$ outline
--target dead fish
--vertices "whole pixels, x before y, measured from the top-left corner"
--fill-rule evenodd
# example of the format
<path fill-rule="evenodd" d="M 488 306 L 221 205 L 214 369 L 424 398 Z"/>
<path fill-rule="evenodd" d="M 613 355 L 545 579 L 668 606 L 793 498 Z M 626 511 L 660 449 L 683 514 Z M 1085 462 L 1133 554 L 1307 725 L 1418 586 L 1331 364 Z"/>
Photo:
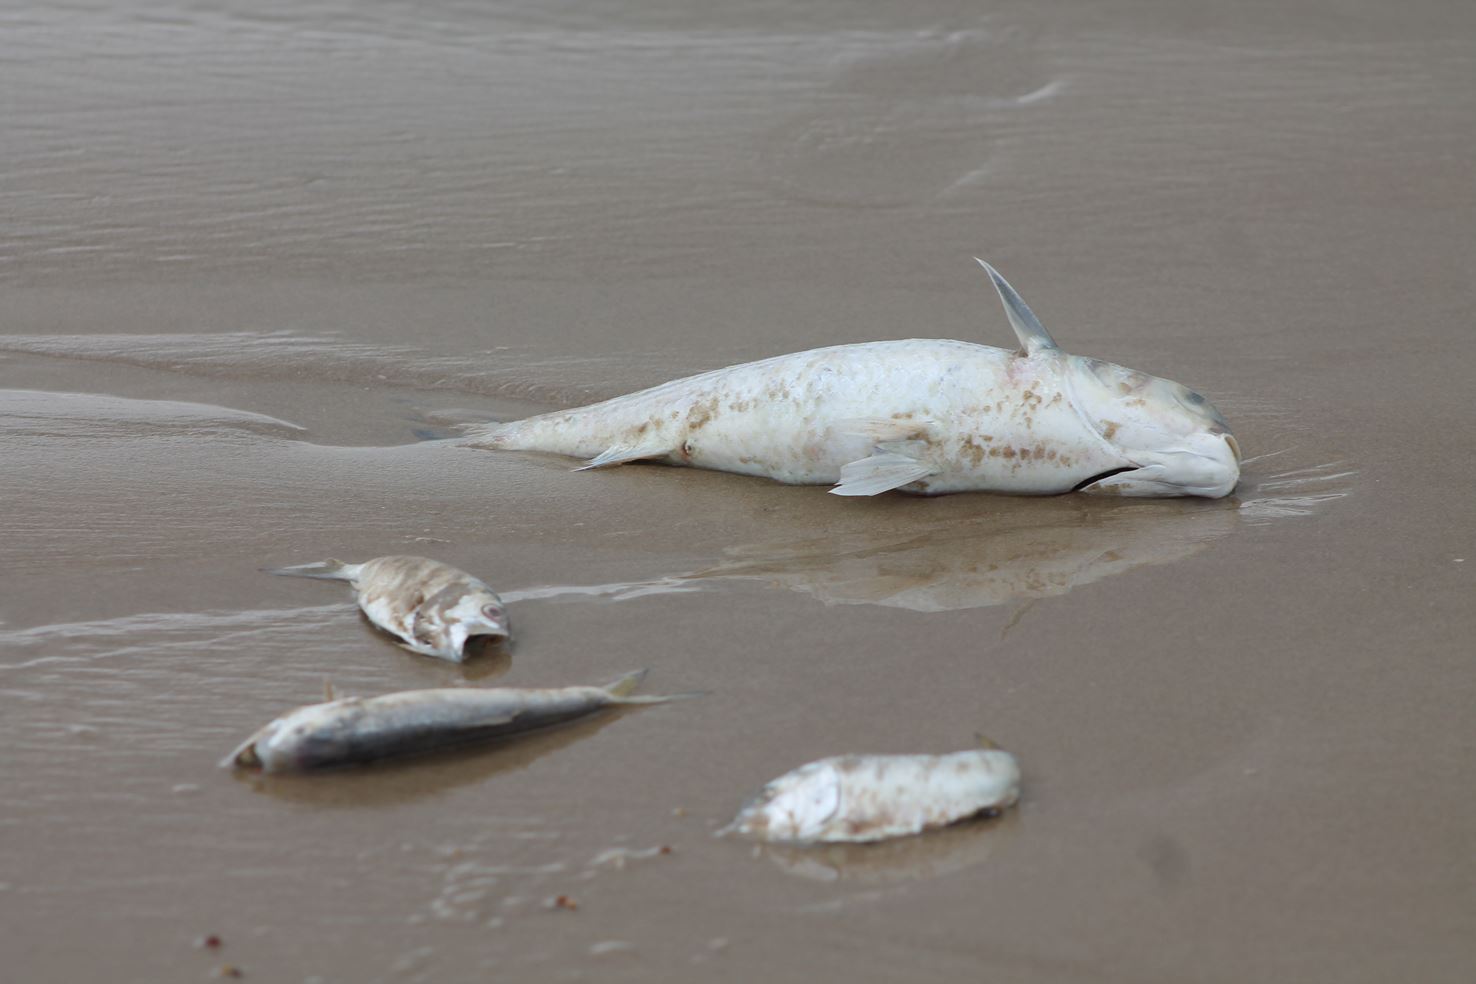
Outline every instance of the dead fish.
<path fill-rule="evenodd" d="M 509 638 L 509 620 L 502 600 L 487 584 L 469 574 L 441 562 L 418 556 L 385 556 L 354 565 L 332 560 L 265 570 L 270 574 L 348 581 L 355 591 L 357 604 L 372 623 L 401 639 L 404 647 L 414 652 L 459 663 L 465 660 L 465 644 L 471 637 Z"/>
<path fill-rule="evenodd" d="M 1018 801 L 1020 774 L 1015 757 L 994 747 L 939 755 L 851 755 L 824 759 L 804 765 L 768 783 L 719 834 L 734 832 L 767 841 L 804 843 L 827 842 L 865 842 L 918 833 L 985 813 L 1001 811 Z"/>
<path fill-rule="evenodd" d="M 491 688 L 455 688 L 407 691 L 370 698 L 351 697 L 296 708 L 261 728 L 221 761 L 221 767 L 280 773 L 358 764 L 455 747 L 521 734 L 581 718 L 611 706 L 659 703 L 696 695 L 631 696 L 648 671 L 642 670 L 625 675 L 605 687 L 582 686 L 548 689 Z"/>
<path fill-rule="evenodd" d="M 485 449 L 547 451 L 589 460 L 585 470 L 644 460 L 762 476 L 791 484 L 834 484 L 831 493 L 868 497 L 890 490 L 929 495 L 974 490 L 1021 494 L 1054 494 L 1072 491 L 1133 496 L 1226 496 L 1238 482 L 1240 451 L 1225 419 L 1203 396 L 1175 382 L 1061 350 L 1021 298 L 996 270 L 978 259 L 993 281 L 1021 347 L 1014 351 L 955 340 L 915 339 L 834 346 L 728 367 L 581 408 L 471 429 L 466 445 Z"/>

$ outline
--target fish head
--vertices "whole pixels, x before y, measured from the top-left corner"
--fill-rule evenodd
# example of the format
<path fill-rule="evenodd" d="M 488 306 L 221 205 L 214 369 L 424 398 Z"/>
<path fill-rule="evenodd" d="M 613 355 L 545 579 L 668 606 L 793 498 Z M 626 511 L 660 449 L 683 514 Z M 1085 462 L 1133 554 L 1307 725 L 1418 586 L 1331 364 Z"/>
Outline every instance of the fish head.
<path fill-rule="evenodd" d="M 818 762 L 796 770 L 768 784 L 754 799 L 744 806 L 728 829 L 762 840 L 786 842 L 800 842 L 816 839 L 841 808 L 842 799 L 841 780 L 838 771 L 828 762 Z"/>
<path fill-rule="evenodd" d="M 445 608 L 439 620 L 445 625 L 447 648 L 452 653 L 463 654 L 466 642 L 473 637 L 483 637 L 496 641 L 510 638 L 509 621 L 505 606 L 496 594 L 486 589 L 466 590 L 455 598 L 453 603 Z"/>
<path fill-rule="evenodd" d="M 341 708 L 358 706 L 360 698 L 348 698 L 300 708 L 274 720 L 260 729 L 220 762 L 221 767 L 269 773 L 290 772 L 311 769 L 341 761 L 349 739 L 353 715 L 341 714 Z"/>
<path fill-rule="evenodd" d="M 988 262 L 975 258 L 991 278 L 1018 339 L 1022 356 L 1060 365 L 1065 386 L 1080 417 L 1110 447 L 1121 464 L 1076 486 L 1078 491 L 1129 496 L 1200 496 L 1216 498 L 1230 494 L 1239 479 L 1240 450 L 1223 416 L 1203 396 L 1175 382 L 1091 358 L 1065 354 L 1012 286 Z"/>
<path fill-rule="evenodd" d="M 1234 490 L 1240 472 L 1240 449 L 1224 417 L 1204 396 L 1179 383 L 1092 358 L 1064 355 L 1066 384 L 1076 410 L 1086 424 L 1111 447 L 1124 464 L 1078 486 L 1080 492 L 1128 496 L 1185 496 L 1222 497 Z"/>

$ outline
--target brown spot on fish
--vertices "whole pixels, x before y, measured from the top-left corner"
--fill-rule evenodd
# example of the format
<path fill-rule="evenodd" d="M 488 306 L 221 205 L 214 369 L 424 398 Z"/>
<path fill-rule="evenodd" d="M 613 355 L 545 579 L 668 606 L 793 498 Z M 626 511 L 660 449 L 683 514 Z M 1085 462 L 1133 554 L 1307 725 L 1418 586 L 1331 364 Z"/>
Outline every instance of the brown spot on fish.
<path fill-rule="evenodd" d="M 1011 446 L 1006 446 L 1002 452 L 1003 456 L 1008 459 L 1012 459 L 1016 457 L 1016 450 Z"/>
<path fill-rule="evenodd" d="M 1102 425 L 1102 433 L 1104 438 L 1108 440 L 1112 440 L 1120 426 L 1119 422 L 1103 420 Z"/>
<path fill-rule="evenodd" d="M 713 396 L 707 402 L 694 405 L 689 409 L 686 424 L 688 431 L 696 431 L 705 426 L 718 412 L 719 397 Z"/>

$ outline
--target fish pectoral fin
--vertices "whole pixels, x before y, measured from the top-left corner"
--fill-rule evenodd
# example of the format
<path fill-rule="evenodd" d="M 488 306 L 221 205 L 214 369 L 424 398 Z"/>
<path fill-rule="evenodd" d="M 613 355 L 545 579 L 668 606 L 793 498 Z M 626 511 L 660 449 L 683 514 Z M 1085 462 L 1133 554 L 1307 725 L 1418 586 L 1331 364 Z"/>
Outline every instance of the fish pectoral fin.
<path fill-rule="evenodd" d="M 833 494 L 844 496 L 870 496 L 898 488 L 933 474 L 933 469 L 915 458 L 894 451 L 882 450 L 869 457 L 848 463 L 841 468 L 840 483 L 828 491 Z"/>
<path fill-rule="evenodd" d="M 577 467 L 575 471 L 592 470 L 616 466 L 631 462 L 665 457 L 675 451 L 672 446 L 664 442 L 652 442 L 633 445 L 614 445 L 581 466 Z"/>
<path fill-rule="evenodd" d="M 925 440 L 929 436 L 935 422 L 927 418 L 896 419 L 892 418 L 848 418 L 837 421 L 830 429 L 834 433 L 866 438 L 876 445 Z"/>

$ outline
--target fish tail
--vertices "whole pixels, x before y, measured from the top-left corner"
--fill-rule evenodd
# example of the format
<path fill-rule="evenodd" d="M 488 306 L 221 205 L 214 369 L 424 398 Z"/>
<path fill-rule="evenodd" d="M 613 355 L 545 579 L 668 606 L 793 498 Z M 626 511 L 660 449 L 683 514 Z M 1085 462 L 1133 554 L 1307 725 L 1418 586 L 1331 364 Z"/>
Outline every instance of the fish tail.
<path fill-rule="evenodd" d="M 648 673 L 648 669 L 641 669 L 624 675 L 603 688 L 610 697 L 613 703 L 626 705 L 635 704 L 651 704 L 702 696 L 703 692 L 693 692 L 665 695 L 636 696 L 632 694 Z"/>
<path fill-rule="evenodd" d="M 349 581 L 357 575 L 362 565 L 344 563 L 333 558 L 322 561 L 276 568 L 262 568 L 263 572 L 275 575 L 294 576 L 321 579 Z"/>
<path fill-rule="evenodd" d="M 508 449 L 510 444 L 509 425 L 505 423 L 493 422 L 491 423 L 462 425 L 459 429 L 463 435 L 455 441 L 456 446 L 488 450 Z"/>

